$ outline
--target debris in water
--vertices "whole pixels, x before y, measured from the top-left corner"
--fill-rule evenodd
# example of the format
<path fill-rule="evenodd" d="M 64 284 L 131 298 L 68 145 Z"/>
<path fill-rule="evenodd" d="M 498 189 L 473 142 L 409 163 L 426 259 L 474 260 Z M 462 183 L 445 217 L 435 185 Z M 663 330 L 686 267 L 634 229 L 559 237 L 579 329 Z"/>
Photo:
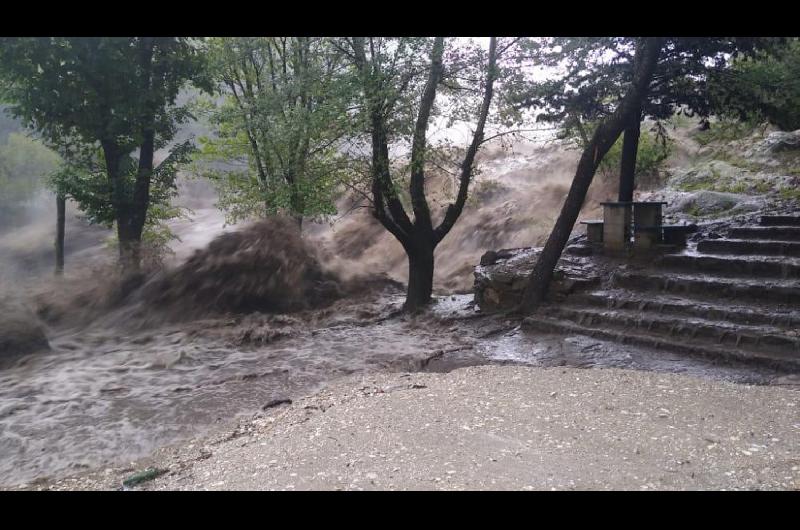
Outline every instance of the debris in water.
<path fill-rule="evenodd" d="M 266 410 L 279 406 L 283 404 L 292 404 L 292 400 L 290 399 L 276 399 L 269 402 L 262 406 L 262 410 Z"/>
<path fill-rule="evenodd" d="M 128 487 L 132 487 L 154 479 L 168 472 L 168 469 L 148 468 L 143 471 L 134 474 L 123 480 L 123 486 Z"/>

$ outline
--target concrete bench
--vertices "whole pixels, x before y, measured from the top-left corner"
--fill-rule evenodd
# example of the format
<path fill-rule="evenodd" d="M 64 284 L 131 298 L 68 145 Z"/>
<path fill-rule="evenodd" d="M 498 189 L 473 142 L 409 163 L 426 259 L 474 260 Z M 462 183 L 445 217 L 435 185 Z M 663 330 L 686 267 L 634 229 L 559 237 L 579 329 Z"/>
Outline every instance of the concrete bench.
<path fill-rule="evenodd" d="M 587 229 L 587 238 L 590 243 L 598 243 L 598 244 L 603 242 L 603 226 L 604 222 L 601 220 L 586 220 L 584 221 L 580 221 L 580 223 L 586 225 Z"/>
<path fill-rule="evenodd" d="M 687 234 L 697 232 L 697 225 L 658 225 L 656 226 L 640 226 L 636 229 L 641 232 L 655 234 L 657 239 L 664 244 L 680 246 L 686 246 L 687 242 Z"/>

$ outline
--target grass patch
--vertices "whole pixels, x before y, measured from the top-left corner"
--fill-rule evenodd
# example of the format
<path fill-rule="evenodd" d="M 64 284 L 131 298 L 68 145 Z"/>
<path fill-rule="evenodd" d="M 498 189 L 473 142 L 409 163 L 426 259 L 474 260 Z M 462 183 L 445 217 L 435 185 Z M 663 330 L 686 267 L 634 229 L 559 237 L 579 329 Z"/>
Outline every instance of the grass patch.
<path fill-rule="evenodd" d="M 126 487 L 132 487 L 140 484 L 144 482 L 150 481 L 168 472 L 166 469 L 149 468 L 132 475 L 123 480 L 123 485 Z"/>
<path fill-rule="evenodd" d="M 800 200 L 800 189 L 793 187 L 784 187 L 779 190 L 779 196 L 784 199 L 796 200 Z"/>
<path fill-rule="evenodd" d="M 754 132 L 760 125 L 756 123 L 728 120 L 721 120 L 711 124 L 711 126 L 708 130 L 695 132 L 694 138 L 700 145 L 705 146 L 712 143 L 736 141 L 745 138 Z"/>

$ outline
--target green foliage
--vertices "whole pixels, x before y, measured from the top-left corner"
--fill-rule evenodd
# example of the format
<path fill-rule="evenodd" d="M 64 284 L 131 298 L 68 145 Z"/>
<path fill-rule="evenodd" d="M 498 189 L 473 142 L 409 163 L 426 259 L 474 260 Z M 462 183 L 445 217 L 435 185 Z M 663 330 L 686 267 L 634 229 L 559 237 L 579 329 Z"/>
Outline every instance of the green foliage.
<path fill-rule="evenodd" d="M 744 121 L 759 121 L 766 120 L 783 130 L 793 130 L 800 129 L 800 40 L 793 39 L 771 53 L 763 52 L 751 58 L 744 58 L 736 62 L 731 70 L 717 73 L 711 83 L 715 112 L 720 115 Z"/>
<path fill-rule="evenodd" d="M 678 176 L 675 187 L 681 191 L 692 192 L 705 190 L 725 193 L 744 194 L 769 194 L 775 192 L 776 183 L 769 172 L 765 173 L 755 170 L 740 168 L 731 163 L 716 159 L 697 166 Z"/>
<path fill-rule="evenodd" d="M 702 211 L 698 204 L 693 204 L 689 206 L 683 212 L 692 217 L 697 218 L 701 217 L 703 212 Z"/>
<path fill-rule="evenodd" d="M 86 214 L 90 222 L 110 227 L 116 220 L 116 213 L 113 204 L 113 191 L 107 177 L 102 150 L 96 149 L 80 152 L 73 152 L 69 161 L 51 176 L 50 185 L 56 192 L 72 198 Z M 157 212 L 166 207 L 177 193 L 175 182 L 179 168 L 190 163 L 196 150 L 191 141 L 187 141 L 174 147 L 167 157 L 154 169 L 151 176 L 148 218 L 170 218 L 159 216 Z M 120 179 L 123 187 L 128 190 L 132 190 L 136 181 L 138 166 L 135 158 L 129 156 L 120 163 Z"/>
<path fill-rule="evenodd" d="M 722 143 L 744 139 L 754 133 L 760 124 L 752 119 L 740 120 L 726 119 L 724 118 L 712 123 L 708 129 L 695 133 L 693 137 L 699 144 L 705 146 L 714 143 Z"/>
<path fill-rule="evenodd" d="M 190 118 L 187 110 L 174 105 L 179 90 L 190 80 L 203 84 L 201 56 L 197 52 L 197 45 L 192 39 L 167 37 L 39 37 L 31 38 L 5 37 L 0 39 L 0 67 L 5 81 L 3 95 L 13 115 L 21 120 L 23 125 L 39 131 L 47 142 L 60 147 L 68 140 L 91 145 L 101 141 L 114 142 L 123 153 L 130 153 L 141 144 L 144 130 L 153 128 L 159 138 L 157 148 L 164 146 L 175 133 L 176 126 Z M 140 61 L 144 48 L 152 45 L 153 56 L 146 64 Z"/>
<path fill-rule="evenodd" d="M 651 177 L 656 176 L 663 163 L 669 156 L 672 151 L 673 141 L 667 137 L 663 129 L 656 125 L 649 131 L 643 129 L 640 135 L 637 153 L 635 174 L 639 177 Z M 621 162 L 623 138 L 621 135 L 602 160 L 597 171 L 605 178 L 613 178 L 619 175 Z M 572 129 L 573 136 L 566 138 L 583 150 L 584 145 L 582 135 Z M 585 135 L 589 136 L 593 133 L 597 123 L 591 123 L 583 126 Z"/>
<path fill-rule="evenodd" d="M 177 126 L 190 118 L 187 107 L 175 104 L 180 91 L 189 82 L 209 89 L 200 40 L 181 37 L 40 37 L 32 38 L 0 37 L 0 74 L 3 81 L 1 94 L 14 116 L 62 155 L 67 164 L 53 177 L 52 184 L 57 192 L 73 197 L 92 221 L 108 225 L 116 222 L 125 247 L 124 265 L 138 266 L 136 252 L 144 227 L 173 192 L 176 165 L 187 158 L 191 142 L 179 144 L 159 167 L 153 168 L 153 151 L 167 147 L 177 132 Z"/>
<path fill-rule="evenodd" d="M 73 152 L 70 163 L 63 164 L 59 170 L 52 174 L 49 185 L 57 192 L 75 200 L 90 222 L 112 228 L 116 220 L 116 213 L 113 207 L 112 190 L 106 175 L 102 150 L 85 151 L 80 154 Z M 167 157 L 153 169 L 150 186 L 150 199 L 142 234 L 142 243 L 147 253 L 144 258 L 157 262 L 163 253 L 168 250 L 167 243 L 176 238 L 163 222 L 185 216 L 184 209 L 174 206 L 170 203 L 177 195 L 176 177 L 180 168 L 190 163 L 196 150 L 191 141 L 186 141 L 174 147 Z M 133 188 L 136 179 L 137 167 L 136 160 L 129 156 L 121 166 L 121 179 L 126 187 Z"/>
<path fill-rule="evenodd" d="M 800 188 L 794 187 L 784 187 L 779 190 L 779 196 L 784 199 L 795 200 L 800 201 Z"/>
<path fill-rule="evenodd" d="M 335 214 L 335 192 L 343 177 L 346 161 L 339 150 L 344 137 L 352 128 L 347 106 L 352 98 L 351 87 L 339 73 L 343 56 L 325 38 L 235 37 L 209 39 L 210 72 L 223 99 L 216 105 L 206 102 L 204 107 L 214 131 L 214 137 L 201 139 L 200 172 L 216 181 L 220 196 L 219 204 L 232 221 L 248 217 L 270 215 L 281 212 L 301 216 Z"/>
<path fill-rule="evenodd" d="M 671 152 L 672 148 L 672 141 L 666 137 L 659 137 L 650 131 L 643 131 L 640 135 L 637 153 L 635 175 L 639 177 L 649 177 L 656 176 L 658 171 Z M 605 156 L 601 162 L 598 170 L 600 174 L 608 178 L 619 174 L 621 162 L 623 137 L 621 136 Z"/>
<path fill-rule="evenodd" d="M 188 219 L 191 212 L 186 208 L 163 203 L 156 204 L 151 203 L 142 233 L 141 246 L 142 259 L 147 268 L 158 268 L 162 266 L 166 257 L 175 253 L 169 246 L 172 241 L 181 241 L 178 236 L 172 232 L 165 222 L 179 218 Z M 117 247 L 119 243 L 116 237 L 112 237 L 109 241 L 109 245 L 113 248 Z"/>
<path fill-rule="evenodd" d="M 520 55 L 520 64 L 532 63 L 537 66 L 547 66 L 557 70 L 559 75 L 531 84 L 512 96 L 519 108 L 539 108 L 537 120 L 559 124 L 571 134 L 577 124 L 595 121 L 609 115 L 615 109 L 631 79 L 634 66 L 633 61 L 639 41 L 638 37 L 555 37 L 533 39 L 524 41 L 525 53 Z M 663 120 L 677 113 L 687 112 L 691 115 L 707 116 L 712 112 L 711 97 L 708 87 L 709 76 L 729 68 L 731 59 L 739 55 L 752 55 L 759 50 L 772 50 L 783 40 L 777 38 L 701 37 L 670 37 L 665 40 L 647 98 L 642 109 L 642 117 Z"/>
<path fill-rule="evenodd" d="M 439 127 L 451 127 L 469 138 L 482 107 L 489 60 L 487 49 L 474 40 L 444 39 L 441 60 L 443 67 L 429 114 L 421 132 L 425 133 L 424 148 L 416 153 L 421 158 L 413 161 L 410 157 L 426 84 L 431 71 L 433 50 L 435 39 L 426 37 L 333 38 L 336 47 L 344 51 L 350 62 L 349 78 L 356 89 L 353 104 L 355 129 L 351 136 L 355 147 L 348 152 L 356 167 L 365 168 L 357 184 L 360 191 L 374 201 L 373 183 L 384 189 L 379 194 L 389 201 L 396 201 L 408 212 L 411 208 L 411 169 L 421 162 L 425 173 L 433 171 L 451 175 L 460 175 L 467 148 L 463 140 L 440 134 Z M 499 38 L 492 98 L 485 131 L 511 126 L 522 121 L 522 113 L 507 101 L 505 96 L 527 80 L 528 75 L 509 59 L 516 51 L 517 38 Z M 375 147 L 381 136 L 386 136 L 388 162 L 384 162 L 381 148 Z M 473 163 L 471 177 L 478 172 Z M 373 131 L 379 131 L 376 137 L 372 137 Z M 486 132 L 484 138 L 493 136 Z"/>

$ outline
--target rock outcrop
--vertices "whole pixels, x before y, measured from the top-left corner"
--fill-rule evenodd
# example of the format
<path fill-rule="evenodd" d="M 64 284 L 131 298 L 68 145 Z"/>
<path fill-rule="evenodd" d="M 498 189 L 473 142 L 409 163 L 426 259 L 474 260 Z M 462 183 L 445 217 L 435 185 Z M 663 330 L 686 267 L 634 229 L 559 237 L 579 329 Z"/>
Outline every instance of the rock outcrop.
<path fill-rule="evenodd" d="M 529 247 L 486 252 L 481 259 L 481 264 L 475 268 L 474 277 L 475 302 L 482 311 L 494 311 L 511 309 L 518 304 L 530 274 L 542 249 Z M 560 259 L 554 275 L 554 280 L 550 290 L 550 297 L 557 299 L 573 292 L 595 285 L 599 282 L 600 276 L 594 268 L 594 262 L 584 257 L 565 255 Z"/>

